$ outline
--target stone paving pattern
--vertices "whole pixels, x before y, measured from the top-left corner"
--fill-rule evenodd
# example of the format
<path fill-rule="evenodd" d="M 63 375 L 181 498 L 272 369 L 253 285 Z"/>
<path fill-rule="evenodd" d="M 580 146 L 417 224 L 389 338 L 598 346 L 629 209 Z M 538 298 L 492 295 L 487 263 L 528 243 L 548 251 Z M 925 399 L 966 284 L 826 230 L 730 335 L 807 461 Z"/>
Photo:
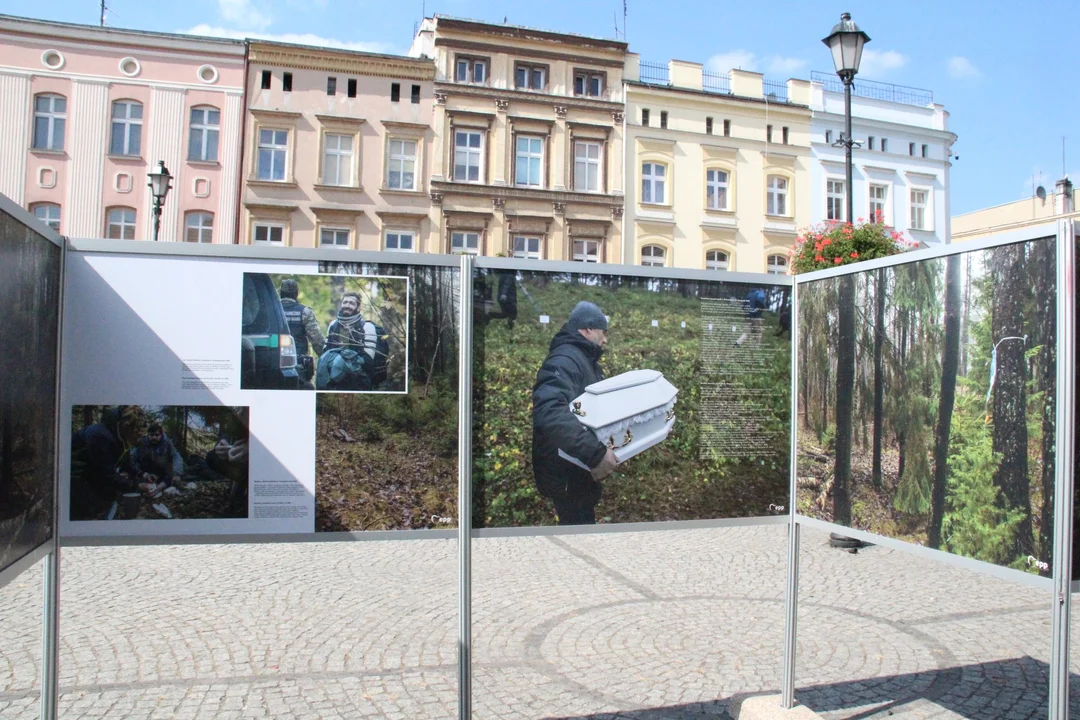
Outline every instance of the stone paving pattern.
<path fill-rule="evenodd" d="M 60 717 L 147 720 L 159 718 L 443 719 L 457 714 L 457 543 L 451 540 L 257 545 L 69 548 L 62 555 Z M 571 718 L 578 720 L 666 720 L 725 718 L 732 697 L 779 691 L 783 636 L 786 527 L 764 526 L 648 532 L 480 539 L 473 542 L 473 709 L 476 720 Z M 802 541 L 797 698 L 826 718 L 1046 718 L 1050 617 L 1050 594 L 877 546 L 852 554 L 828 548 L 825 534 L 804 529 Z M 41 644 L 41 565 L 0 589 L 0 718 L 37 719 Z M 1080 712 L 1080 682 L 1074 677 L 1074 712 Z M 1080 651 L 1073 651 L 1074 671 L 1080 670 Z"/>

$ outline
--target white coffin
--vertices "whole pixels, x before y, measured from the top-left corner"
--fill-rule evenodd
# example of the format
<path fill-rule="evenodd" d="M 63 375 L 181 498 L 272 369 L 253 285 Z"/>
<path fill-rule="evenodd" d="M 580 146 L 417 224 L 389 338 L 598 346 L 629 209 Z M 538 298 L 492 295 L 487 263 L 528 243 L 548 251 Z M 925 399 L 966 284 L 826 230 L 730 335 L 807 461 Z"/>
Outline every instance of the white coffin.
<path fill-rule="evenodd" d="M 659 371 L 643 369 L 627 372 L 587 386 L 584 393 L 571 402 L 570 409 L 577 419 L 596 434 L 599 440 L 612 449 L 618 461 L 622 462 L 663 441 L 670 433 L 675 421 L 674 407 L 678 391 Z"/>

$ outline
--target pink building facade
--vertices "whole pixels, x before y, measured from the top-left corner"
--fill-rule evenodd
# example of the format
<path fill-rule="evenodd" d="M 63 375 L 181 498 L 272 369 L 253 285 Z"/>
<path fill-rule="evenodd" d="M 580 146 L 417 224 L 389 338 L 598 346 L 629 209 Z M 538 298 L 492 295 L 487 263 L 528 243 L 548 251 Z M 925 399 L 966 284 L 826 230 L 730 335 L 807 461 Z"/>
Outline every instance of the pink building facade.
<path fill-rule="evenodd" d="M 147 175 L 162 160 L 175 178 L 161 217 L 160 241 L 236 243 L 238 213 L 240 141 L 243 132 L 244 42 L 73 25 L 0 16 L 0 149 L 0 191 L 64 234 L 73 237 L 152 239 L 153 215 Z"/>

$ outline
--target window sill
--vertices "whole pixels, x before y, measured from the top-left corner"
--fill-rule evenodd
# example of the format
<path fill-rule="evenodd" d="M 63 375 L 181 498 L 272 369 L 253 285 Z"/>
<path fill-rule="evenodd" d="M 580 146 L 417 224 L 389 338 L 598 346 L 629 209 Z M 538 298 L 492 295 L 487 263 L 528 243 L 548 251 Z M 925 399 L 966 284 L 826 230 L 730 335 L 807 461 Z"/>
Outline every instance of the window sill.
<path fill-rule="evenodd" d="M 411 196 L 421 196 L 425 194 L 419 189 L 408 190 L 408 189 L 391 188 L 384 186 L 379 188 L 380 194 L 391 195 L 397 195 L 406 197 Z"/>
<path fill-rule="evenodd" d="M 114 154 L 110 153 L 105 156 L 111 160 L 122 162 L 139 163 L 144 163 L 145 161 L 141 155 Z"/>
<path fill-rule="evenodd" d="M 714 208 L 706 206 L 703 210 L 707 213 L 719 215 L 724 216 L 734 216 L 736 212 L 734 209 L 728 208 Z"/>
<path fill-rule="evenodd" d="M 639 203 L 643 209 L 663 211 L 666 210 L 671 211 L 673 207 L 672 204 L 662 203 L 641 202 Z"/>
<path fill-rule="evenodd" d="M 359 193 L 363 192 L 363 186 L 354 186 L 328 185 L 320 183 L 313 184 L 314 189 L 321 192 L 323 191 L 340 192 Z"/>
<path fill-rule="evenodd" d="M 200 167 L 220 167 L 220 163 L 215 160 L 199 160 L 187 159 L 187 164 Z"/>
<path fill-rule="evenodd" d="M 252 187 L 262 187 L 267 188 L 274 187 L 297 188 L 298 184 L 294 181 L 280 181 L 264 180 L 249 178 L 247 184 Z"/>
<path fill-rule="evenodd" d="M 61 150 L 42 148 L 36 148 L 30 147 L 30 152 L 37 154 L 51 156 L 66 156 L 67 154 L 65 150 Z"/>

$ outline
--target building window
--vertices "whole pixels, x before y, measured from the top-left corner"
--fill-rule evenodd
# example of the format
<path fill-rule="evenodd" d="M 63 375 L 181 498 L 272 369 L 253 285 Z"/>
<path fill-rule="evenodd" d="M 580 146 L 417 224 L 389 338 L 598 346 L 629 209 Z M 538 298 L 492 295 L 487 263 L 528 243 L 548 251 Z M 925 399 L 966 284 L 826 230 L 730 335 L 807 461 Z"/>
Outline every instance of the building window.
<path fill-rule="evenodd" d="M 880 151 L 884 153 L 888 151 L 888 138 L 881 138 L 880 143 Z"/>
<path fill-rule="evenodd" d="M 419 104 L 421 95 L 421 85 L 411 85 L 411 104 Z"/>
<path fill-rule="evenodd" d="M 390 98 L 391 102 L 396 103 L 400 101 L 400 83 L 391 83 L 391 91 Z"/>
<path fill-rule="evenodd" d="M 415 233 L 411 232 L 391 231 L 387 231 L 385 237 L 385 249 L 389 251 L 408 252 L 415 252 Z"/>
<path fill-rule="evenodd" d="M 649 245 L 642 248 L 641 255 L 641 265 L 653 267 L 663 267 L 665 264 L 665 259 L 666 253 L 663 247 L 653 245 Z"/>
<path fill-rule="evenodd" d="M 658 163 L 642 163 L 642 203 L 657 204 L 665 204 L 666 200 L 665 188 L 666 166 Z"/>
<path fill-rule="evenodd" d="M 194 161 L 216 162 L 218 158 L 218 152 L 220 121 L 220 112 L 217 108 L 209 107 L 195 107 L 190 111 L 189 148 L 188 159 Z"/>
<path fill-rule="evenodd" d="M 261 89 L 266 90 L 271 89 L 272 72 L 268 70 L 263 70 L 261 73 Z"/>
<path fill-rule="evenodd" d="M 467 83 L 484 84 L 487 80 L 487 74 L 488 62 L 486 59 L 458 57 L 456 61 L 456 69 L 455 78 L 457 82 Z"/>
<path fill-rule="evenodd" d="M 766 132 L 766 142 L 771 144 L 773 134 L 772 132 L 773 128 L 771 124 L 767 125 Z"/>
<path fill-rule="evenodd" d="M 729 177 L 728 173 L 724 171 L 716 169 L 709 169 L 707 172 L 707 181 L 706 185 L 707 193 L 707 208 L 715 210 L 728 210 L 728 199 Z"/>
<path fill-rule="evenodd" d="M 136 210 L 132 208 L 110 208 L 107 213 L 107 218 L 106 237 L 114 239 L 135 239 Z"/>
<path fill-rule="evenodd" d="M 348 228 L 342 228 L 322 227 L 320 230 L 320 247 L 330 247 L 342 249 L 348 249 L 350 246 L 350 237 L 351 233 Z"/>
<path fill-rule="evenodd" d="M 573 255 L 573 261 L 599 263 L 599 241 L 595 240 L 575 240 L 573 243 Z"/>
<path fill-rule="evenodd" d="M 869 214 L 871 222 L 882 223 L 886 222 L 886 212 L 887 186 L 881 185 L 870 185 L 869 190 Z"/>
<path fill-rule="evenodd" d="M 729 266 L 729 256 L 726 252 L 715 250 L 706 251 L 706 270 L 728 270 Z"/>
<path fill-rule="evenodd" d="M 660 111 L 660 128 L 665 129 L 668 127 L 668 115 L 667 111 Z"/>
<path fill-rule="evenodd" d="M 188 212 L 185 217 L 185 242 L 194 243 L 212 243 L 213 223 L 213 214 L 205 212 Z"/>
<path fill-rule="evenodd" d="M 354 77 L 347 80 L 347 98 L 355 98 L 357 95 L 357 81 Z"/>
<path fill-rule="evenodd" d="M 323 173 L 323 184 L 331 186 L 343 186 L 347 187 L 353 185 L 353 172 L 354 156 L 353 151 L 354 135 L 326 134 L 324 138 Z"/>
<path fill-rule="evenodd" d="M 598 142 L 577 141 L 574 145 L 574 189 L 583 192 L 601 192 L 601 166 L 602 144 Z"/>
<path fill-rule="evenodd" d="M 787 259 L 784 255 L 776 254 L 768 255 L 767 262 L 767 274 L 782 275 L 787 274 Z"/>
<path fill-rule="evenodd" d="M 875 149 L 875 137 L 873 136 L 868 136 L 868 149 L 872 151 Z"/>
<path fill-rule="evenodd" d="M 288 131 L 284 130 L 265 128 L 260 128 L 258 137 L 257 180 L 284 182 L 286 178 L 286 164 L 288 152 Z"/>
<path fill-rule="evenodd" d="M 713 117 L 705 117 L 705 130 L 706 134 L 713 134 Z"/>
<path fill-rule="evenodd" d="M 918 230 L 928 230 L 926 213 L 928 198 L 928 191 L 912 189 L 910 193 L 911 205 L 911 229 Z"/>
<path fill-rule="evenodd" d="M 773 175 L 768 177 L 767 184 L 767 214 L 771 215 L 786 216 L 788 213 L 787 209 L 788 187 L 788 180 L 780 176 Z"/>
<path fill-rule="evenodd" d="M 547 69 L 545 66 L 522 64 L 518 64 L 515 68 L 515 88 L 525 90 L 544 90 L 546 86 L 546 77 Z"/>
<path fill-rule="evenodd" d="M 33 149 L 59 151 L 64 150 L 64 138 L 66 122 L 66 100 L 63 96 L 48 94 L 41 94 L 34 97 L 34 123 L 32 145 Z"/>
<path fill-rule="evenodd" d="M 845 182 L 837 180 L 827 180 L 827 219 L 841 221 L 845 219 L 844 207 L 845 201 Z"/>
<path fill-rule="evenodd" d="M 921 144 L 921 157 L 925 158 L 929 158 L 929 145 L 925 144 Z"/>
<path fill-rule="evenodd" d="M 541 238 L 533 236 L 513 236 L 512 256 L 516 258 L 535 259 L 540 259 Z"/>
<path fill-rule="evenodd" d="M 39 203 L 31 207 L 34 216 L 43 223 L 58 232 L 60 231 L 61 209 L 59 205 L 51 203 Z"/>
<path fill-rule="evenodd" d="M 587 96 L 598 97 L 603 94 L 604 86 L 604 74 L 586 71 L 575 71 L 574 78 L 574 94 L 580 96 Z"/>
<path fill-rule="evenodd" d="M 482 139 L 481 131 L 456 130 L 455 135 L 455 155 L 454 180 L 462 182 L 481 183 Z"/>
<path fill-rule="evenodd" d="M 282 79 L 282 88 L 284 92 L 291 92 L 293 83 L 293 76 L 291 72 L 284 72 Z"/>
<path fill-rule="evenodd" d="M 650 122 L 650 113 L 649 109 L 643 108 L 641 111 L 641 125 L 644 127 L 649 126 Z"/>
<path fill-rule="evenodd" d="M 528 136 L 517 136 L 516 141 L 515 174 L 515 186 L 543 187 L 543 138 Z"/>
<path fill-rule="evenodd" d="M 255 244 L 267 244 L 282 245 L 284 240 L 285 225 L 276 223 L 255 223 L 253 227 L 253 238 Z"/>
<path fill-rule="evenodd" d="M 451 235 L 451 253 L 463 253 L 479 255 L 480 234 L 475 232 L 453 232 Z"/>
<path fill-rule="evenodd" d="M 327 96 L 335 96 L 337 86 L 336 77 L 330 76 L 327 80 L 326 92 Z"/>
<path fill-rule="evenodd" d="M 725 137 L 730 137 L 731 133 L 731 122 L 728 118 L 723 121 L 723 129 Z"/>
<path fill-rule="evenodd" d="M 787 145 L 789 144 L 789 128 L 785 126 L 782 129 L 782 144 Z"/>
<path fill-rule="evenodd" d="M 832 130 L 825 130 L 825 143 L 831 145 L 833 141 L 833 135 Z"/>
<path fill-rule="evenodd" d="M 389 153 L 387 186 L 392 189 L 412 191 L 417 189 L 416 182 L 416 172 L 418 143 L 414 140 L 389 139 Z"/>
<path fill-rule="evenodd" d="M 909 142 L 909 156 L 910 156 L 914 157 L 916 153 L 915 154 L 916 148 L 916 143 L 914 142 Z"/>
<path fill-rule="evenodd" d="M 135 101 L 123 100 L 112 103 L 110 147 L 109 151 L 111 155 L 139 156 L 141 152 L 141 138 L 143 111 L 142 104 Z"/>

